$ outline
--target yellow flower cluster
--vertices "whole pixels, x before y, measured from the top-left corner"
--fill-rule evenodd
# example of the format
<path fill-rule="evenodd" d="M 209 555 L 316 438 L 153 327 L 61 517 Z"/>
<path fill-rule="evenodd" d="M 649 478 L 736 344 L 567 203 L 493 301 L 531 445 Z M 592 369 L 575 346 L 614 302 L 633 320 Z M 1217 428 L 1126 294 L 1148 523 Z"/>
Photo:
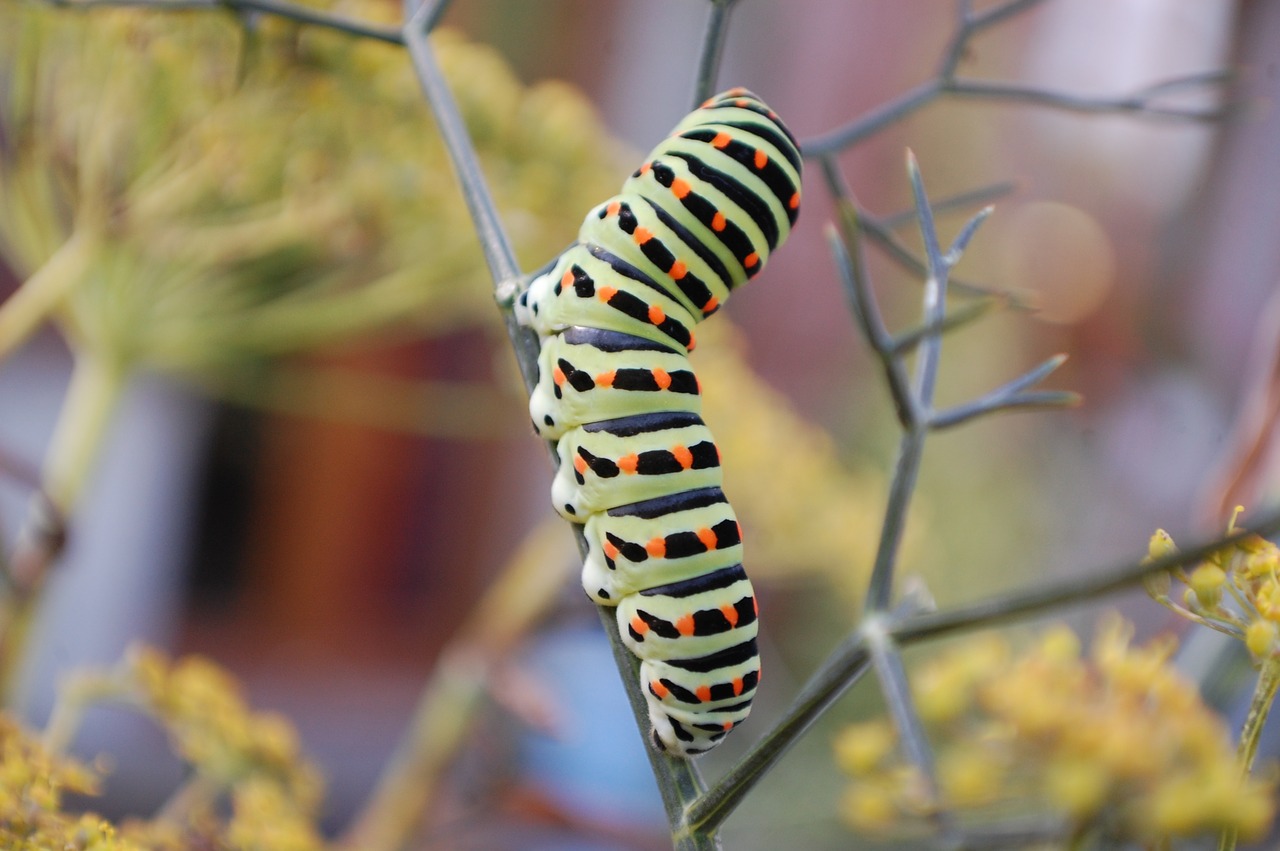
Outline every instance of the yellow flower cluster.
<path fill-rule="evenodd" d="M 243 781 L 268 779 L 276 784 L 300 812 L 313 812 L 323 792 L 319 771 L 303 757 L 295 731 L 289 721 L 277 713 L 251 711 L 237 685 L 227 672 L 206 658 L 191 656 L 172 662 L 154 648 L 132 648 L 122 669 L 113 673 L 120 696 L 155 718 L 168 732 L 176 753 L 218 786 L 232 787 Z"/>
<path fill-rule="evenodd" d="M 97 794 L 98 778 L 89 768 L 73 760 L 48 753 L 38 739 L 7 714 L 0 714 L 0 847 L 16 849 L 43 849 L 64 848 L 88 851 L 142 851 L 141 847 L 117 835 L 113 827 L 94 815 L 70 815 L 62 812 L 63 796 L 67 794 Z"/>
<path fill-rule="evenodd" d="M 1007 814 L 1042 816 L 1060 827 L 1062 837 L 1090 837 L 1102 843 L 1150 842 L 1230 829 L 1251 837 L 1261 836 L 1273 818 L 1275 805 L 1268 785 L 1243 776 L 1223 723 L 1203 703 L 1196 689 L 1168 663 L 1175 642 L 1161 639 L 1141 647 L 1131 646 L 1131 627 L 1116 617 L 1102 626 L 1089 658 L 1083 658 L 1077 637 L 1065 627 L 1051 629 L 1017 659 L 1003 637 L 980 636 L 953 646 L 917 671 L 911 680 L 919 712 L 936 748 L 941 804 L 933 801 L 919 772 L 903 761 L 891 723 L 882 719 L 847 727 L 836 740 L 837 763 L 854 780 L 844 797 L 842 815 L 856 829 L 886 832 L 910 828 L 912 819 L 947 807 L 967 825 L 991 824 Z"/>
<path fill-rule="evenodd" d="M 154 649 L 134 648 L 123 663 L 113 670 L 77 672 L 60 689 L 58 706 L 44 738 L 55 746 L 69 741 L 88 707 L 107 703 L 127 705 L 153 718 L 168 733 L 174 752 L 193 767 L 193 778 L 160 820 L 127 824 L 122 831 L 150 848 L 190 848 L 194 837 L 206 838 L 210 847 L 224 847 L 246 851 L 319 851 L 325 845 L 313 822 L 323 790 L 319 770 L 302 755 L 297 737 L 290 723 L 278 714 L 252 712 L 234 680 L 222 669 L 200 656 L 171 661 Z M 231 802 L 231 817 L 224 822 L 217 803 L 225 798 Z"/>
<path fill-rule="evenodd" d="M 1167 575 L 1161 575 L 1147 582 L 1148 588 L 1154 599 L 1188 619 L 1241 639 L 1259 664 L 1280 659 L 1280 546 L 1251 533 L 1232 545 L 1216 552 L 1205 561 L 1192 568 L 1176 570 L 1173 575 L 1186 586 L 1179 602 L 1168 596 L 1171 589 Z M 1157 530 L 1150 540 L 1148 554 L 1151 559 L 1172 553 L 1176 547 L 1171 537 L 1163 530 Z M 1229 535 L 1238 531 L 1234 522 L 1242 509 L 1237 508 L 1226 530 Z"/>
<path fill-rule="evenodd" d="M 54 752 L 36 735 L 7 713 L 0 713 L 0 847 L 17 851 L 50 851 L 55 848 L 70 851 L 190 851 L 193 832 L 158 819 L 151 822 L 136 821 L 117 826 L 93 812 L 69 812 L 64 810 L 66 795 L 91 796 L 99 794 L 101 781 L 97 770 Z M 209 848 L 230 846 L 209 844 Z"/>

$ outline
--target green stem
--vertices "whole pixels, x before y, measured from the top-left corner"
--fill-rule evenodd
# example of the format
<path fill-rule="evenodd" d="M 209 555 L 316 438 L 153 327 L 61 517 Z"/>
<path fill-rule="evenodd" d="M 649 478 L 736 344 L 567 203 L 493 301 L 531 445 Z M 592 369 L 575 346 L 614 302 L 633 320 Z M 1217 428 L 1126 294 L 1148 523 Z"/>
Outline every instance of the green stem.
<path fill-rule="evenodd" d="M 1238 752 L 1242 772 L 1247 775 L 1251 770 L 1256 757 L 1261 733 L 1280 686 L 1280 662 L 1269 660 L 1262 668 L 1257 682 L 1247 718 L 1242 730 Z"/>
<path fill-rule="evenodd" d="M 341 838 L 338 847 L 371 851 L 395 851 L 409 846 L 431 808 L 448 768 L 474 728 L 476 717 L 485 700 L 493 674 L 505 664 L 514 649 L 555 604 L 573 561 L 567 549 L 570 538 L 558 517 L 550 517 L 531 532 L 473 610 L 468 619 L 442 653 L 409 724 L 368 801 Z M 551 565 L 563 566 L 563 577 L 547 569 Z"/>
<path fill-rule="evenodd" d="M 487 682 L 492 672 L 492 660 L 463 648 L 441 656 L 400 744 L 387 764 L 369 803 L 354 822 L 341 847 L 360 848 L 366 851 L 392 851 L 406 847 L 423 821 L 438 790 L 443 774 L 471 730 L 484 700 Z"/>
<path fill-rule="evenodd" d="M 44 491 L 55 507 L 65 514 L 70 513 L 78 502 L 98 456 L 109 425 L 125 387 L 128 371 L 120 358 L 86 349 L 77 354 L 71 379 L 46 457 L 43 473 Z"/>
<path fill-rule="evenodd" d="M 61 245 L 37 271 L 30 275 L 20 288 L 0 306 L 0 362 L 25 341 L 55 308 L 87 268 L 92 257 L 94 245 L 82 232 L 78 232 Z"/>
<path fill-rule="evenodd" d="M 727 35 L 729 17 L 736 0 L 712 0 L 702 45 L 695 79 L 693 109 L 713 94 L 716 87 L 716 78 L 721 62 L 724 45 Z"/>
<path fill-rule="evenodd" d="M 1247 716 L 1242 728 L 1237 752 L 1241 773 L 1247 777 L 1256 758 L 1261 734 L 1280 686 L 1280 660 L 1270 659 L 1262 665 L 1254 691 Z M 1238 829 L 1234 827 L 1225 828 L 1220 836 L 1219 851 L 1234 851 L 1238 838 Z"/>
<path fill-rule="evenodd" d="M 6 699 L 11 695 L 35 604 L 46 576 L 57 555 L 61 536 L 50 532 L 50 515 L 64 519 L 74 510 L 100 452 L 110 422 L 126 385 L 128 370 L 121 360 L 86 349 L 77 355 L 71 379 L 45 461 L 42 476 L 42 495 L 34 500 L 19 537 L 0 596 L 0 693 Z"/>

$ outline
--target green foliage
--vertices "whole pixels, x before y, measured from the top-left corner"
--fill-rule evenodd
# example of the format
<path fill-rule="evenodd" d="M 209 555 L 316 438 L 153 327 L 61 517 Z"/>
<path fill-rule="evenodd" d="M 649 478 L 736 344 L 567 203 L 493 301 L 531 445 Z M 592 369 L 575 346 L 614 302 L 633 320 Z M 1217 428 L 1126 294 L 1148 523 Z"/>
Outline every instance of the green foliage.
<path fill-rule="evenodd" d="M 27 283 L 20 298 L 0 312 L 0 352 L 50 316 L 78 346 L 122 364 L 198 375 L 257 358 L 374 334 L 432 333 L 493 319 L 473 230 L 468 226 L 443 145 L 428 119 L 407 56 L 395 47 L 267 17 L 251 40 L 224 15 L 193 14 L 177 17 L 124 9 L 78 16 L 28 3 L 0 6 L 0 74 L 13 82 L 0 96 L 7 143 L 0 153 L 0 251 Z M 442 33 L 437 46 L 501 205 L 515 223 L 518 244 L 537 257 L 569 237 L 575 216 L 614 174 L 604 150 L 584 142 L 600 135 L 593 113 L 577 93 L 557 83 L 526 90 L 492 51 Z"/>

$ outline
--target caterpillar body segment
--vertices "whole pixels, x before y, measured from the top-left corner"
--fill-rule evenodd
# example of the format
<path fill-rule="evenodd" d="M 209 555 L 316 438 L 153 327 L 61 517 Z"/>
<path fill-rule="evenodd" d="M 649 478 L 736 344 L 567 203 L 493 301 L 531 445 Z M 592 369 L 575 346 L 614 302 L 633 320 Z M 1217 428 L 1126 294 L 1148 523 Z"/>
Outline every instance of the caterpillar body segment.
<path fill-rule="evenodd" d="M 580 243 L 567 250 L 548 272 L 534 279 L 527 290 L 518 298 L 515 306 L 518 319 L 544 336 L 559 333 L 574 325 L 617 331 L 646 339 L 686 352 L 694 347 L 692 328 L 697 321 L 671 293 L 668 288 L 616 254 L 598 246 Z"/>
<path fill-rule="evenodd" d="M 530 397 L 530 413 L 536 432 L 546 439 L 558 439 L 569 429 L 594 420 L 623 418 L 656 410 L 701 412 L 700 387 L 685 355 L 658 343 L 619 332 L 575 325 L 544 340 L 539 359 L 539 381 Z"/>
<path fill-rule="evenodd" d="M 667 195 L 681 206 L 685 214 L 684 228 L 715 253 L 728 273 L 727 287 L 730 291 L 745 282 L 762 264 L 749 259 L 768 243 L 766 236 L 747 211 L 741 208 L 738 193 L 730 194 L 700 179 L 692 173 L 690 163 L 682 158 L 669 156 L 646 163 L 626 184 L 632 191 L 657 204 L 669 203 Z"/>
<path fill-rule="evenodd" d="M 745 89 L 732 89 L 710 99 L 683 120 L 612 197 L 587 213 L 576 242 L 533 279 L 514 304 L 517 319 L 540 334 L 539 377 L 529 405 L 535 431 L 556 443 L 560 464 L 551 490 L 556 511 L 582 525 L 589 549 L 583 568 L 583 588 L 597 604 L 615 607 L 622 642 L 641 660 L 639 681 L 647 700 L 653 746 L 676 756 L 691 757 L 715 746 L 748 715 L 760 675 L 757 603 L 743 566 L 742 530 L 723 492 L 719 450 L 701 416 L 700 387 L 686 355 L 696 346 L 692 326 L 720 308 L 735 288 L 756 274 L 789 233 L 799 209 L 801 158 L 793 136 L 766 105 Z"/>
<path fill-rule="evenodd" d="M 727 732 L 747 717 L 760 675 L 759 657 L 756 642 L 752 640 L 730 645 L 719 654 L 680 661 L 644 659 L 640 668 L 640 677 L 649 705 L 654 744 L 661 749 L 678 754 L 691 755 L 703 752 L 718 744 Z"/>
<path fill-rule="evenodd" d="M 743 563 L 741 529 L 733 510 L 720 488 L 707 488 L 686 491 L 657 499 L 619 507 L 590 515 L 586 523 L 585 536 L 588 543 L 588 551 L 583 570 L 583 586 L 592 600 L 603 605 L 616 605 L 623 597 L 657 586 L 663 586 Z"/>
<path fill-rule="evenodd" d="M 689 315 L 699 320 L 715 311 L 729 295 L 730 270 L 740 268 L 736 258 L 729 264 L 697 239 L 698 235 L 652 201 L 634 195 L 622 194 L 601 205 L 588 216 L 580 233 L 586 240 L 604 241 L 618 248 L 618 256 L 656 280 L 671 281 L 670 295 L 679 301 Z"/>
<path fill-rule="evenodd" d="M 735 645 L 756 639 L 757 612 L 753 589 L 740 564 L 701 576 L 627 596 L 618 605 L 618 623 L 626 622 L 627 628 L 621 633 L 623 640 L 634 653 L 653 660 L 677 660 L 714 654 L 728 644 Z"/>
<path fill-rule="evenodd" d="M 557 444 L 560 465 L 552 485 L 553 503 L 565 518 L 580 523 L 590 514 L 695 488 L 720 487 L 722 481 L 719 452 L 710 431 L 697 414 L 686 412 L 662 412 L 585 424 L 566 433 Z"/>

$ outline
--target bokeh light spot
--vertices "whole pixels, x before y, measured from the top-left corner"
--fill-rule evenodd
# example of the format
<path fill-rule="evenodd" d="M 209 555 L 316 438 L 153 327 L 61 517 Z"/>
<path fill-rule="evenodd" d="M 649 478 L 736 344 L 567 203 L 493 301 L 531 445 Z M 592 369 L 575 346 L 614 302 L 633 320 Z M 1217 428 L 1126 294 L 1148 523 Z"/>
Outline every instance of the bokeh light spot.
<path fill-rule="evenodd" d="M 1015 290 L 1029 290 L 1037 293 L 1041 320 L 1061 324 L 1072 324 L 1085 318 L 1100 306 L 1114 285 L 1116 268 L 1115 251 L 1107 234 L 1094 218 L 1079 208 L 1062 203 L 1034 202 L 1017 209 L 1001 231 L 998 270 L 1001 285 Z"/>

